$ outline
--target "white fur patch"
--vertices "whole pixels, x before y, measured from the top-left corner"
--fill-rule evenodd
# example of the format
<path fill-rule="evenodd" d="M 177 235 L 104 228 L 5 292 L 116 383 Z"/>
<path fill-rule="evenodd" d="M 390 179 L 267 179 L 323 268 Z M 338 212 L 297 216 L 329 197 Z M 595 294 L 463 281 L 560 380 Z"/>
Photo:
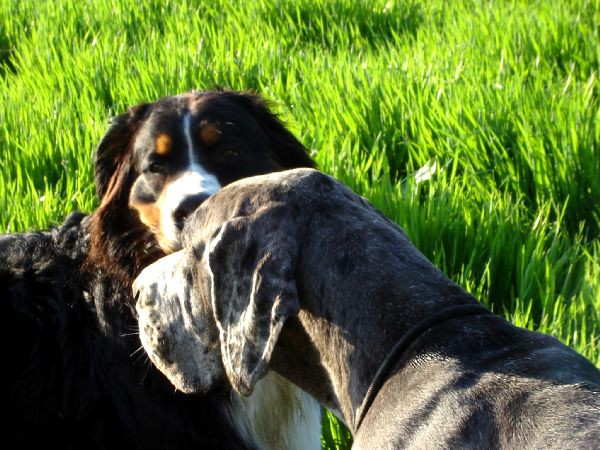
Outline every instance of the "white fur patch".
<path fill-rule="evenodd" d="M 253 393 L 248 397 L 242 397 L 234 393 L 232 395 L 230 410 L 232 421 L 249 442 L 253 443 L 263 450 L 275 450 L 279 449 L 298 450 L 317 450 L 321 448 L 321 409 L 319 404 L 309 395 L 275 373 L 271 371 L 256 383 Z"/>
<path fill-rule="evenodd" d="M 212 195 L 221 189 L 221 185 L 216 177 L 204 169 L 195 156 L 190 131 L 190 117 L 187 113 L 183 119 L 183 130 L 187 145 L 188 165 L 186 169 L 179 176 L 169 183 L 163 195 L 163 204 L 165 205 L 161 212 L 161 227 L 164 236 L 169 242 L 174 250 L 181 248 L 180 241 L 180 232 L 174 218 L 174 213 L 180 205 L 187 197 L 200 194 L 205 194 Z"/>

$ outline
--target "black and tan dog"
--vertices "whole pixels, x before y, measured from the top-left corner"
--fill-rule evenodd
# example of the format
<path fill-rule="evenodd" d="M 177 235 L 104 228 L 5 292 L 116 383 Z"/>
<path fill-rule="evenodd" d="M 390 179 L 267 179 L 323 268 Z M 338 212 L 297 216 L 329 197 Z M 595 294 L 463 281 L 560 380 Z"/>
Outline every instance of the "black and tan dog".
<path fill-rule="evenodd" d="M 245 398 L 218 391 L 201 396 L 187 396 L 178 391 L 143 357 L 130 285 L 144 266 L 181 247 L 180 234 L 184 217 L 219 188 L 241 178 L 296 167 L 314 166 L 304 147 L 282 124 L 257 94 L 226 91 L 194 91 L 135 106 L 113 119 L 96 152 L 95 176 L 100 205 L 91 215 L 74 214 L 60 228 L 40 232 L 7 234 L 0 237 L 0 351 L 4 365 L 0 378 L 0 390 L 4 414 L 0 427 L 4 448 L 117 449 L 245 449 L 320 449 L 320 407 L 312 398 L 281 377 L 269 377 L 262 381 L 252 396 Z"/>
<path fill-rule="evenodd" d="M 356 448 L 592 448 L 600 444 L 600 372 L 585 359 L 552 337 L 515 327 L 500 317 L 492 314 L 440 272 L 409 241 L 402 230 L 366 202 L 334 179 L 310 169 L 299 169 L 285 173 L 256 177 L 234 183 L 213 196 L 195 212 L 184 230 L 184 249 L 150 266 L 134 281 L 142 342 L 152 361 L 184 392 L 203 392 L 226 379 L 237 392 L 247 396 L 269 368 L 280 373 L 338 413 L 354 432 Z"/>

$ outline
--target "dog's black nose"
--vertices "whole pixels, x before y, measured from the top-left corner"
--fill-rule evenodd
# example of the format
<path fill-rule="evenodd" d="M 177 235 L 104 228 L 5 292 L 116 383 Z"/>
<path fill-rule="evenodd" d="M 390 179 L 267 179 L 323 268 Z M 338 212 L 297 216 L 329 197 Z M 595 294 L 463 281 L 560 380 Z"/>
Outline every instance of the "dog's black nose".
<path fill-rule="evenodd" d="M 183 200 L 175 210 L 173 213 L 173 218 L 175 223 L 179 230 L 183 228 L 185 219 L 201 204 L 211 196 L 208 194 L 204 193 L 202 194 L 197 194 L 189 196 L 183 199 Z"/>

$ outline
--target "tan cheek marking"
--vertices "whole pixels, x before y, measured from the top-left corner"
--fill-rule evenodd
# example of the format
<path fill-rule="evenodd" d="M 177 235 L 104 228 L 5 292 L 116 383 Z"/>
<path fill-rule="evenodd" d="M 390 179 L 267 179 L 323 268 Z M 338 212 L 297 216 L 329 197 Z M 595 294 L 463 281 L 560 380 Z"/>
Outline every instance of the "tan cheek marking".
<path fill-rule="evenodd" d="M 166 133 L 162 133 L 157 136 L 155 143 L 156 151 L 157 155 L 167 155 L 171 151 L 172 145 L 172 141 L 170 136 Z"/>
<path fill-rule="evenodd" d="M 139 203 L 132 203 L 130 206 L 138 212 L 141 222 L 149 229 L 154 233 L 158 232 L 160 228 L 160 209 L 158 208 L 156 203 L 143 204 Z"/>
<path fill-rule="evenodd" d="M 213 145 L 219 141 L 221 137 L 221 132 L 215 124 L 207 124 L 201 127 L 200 134 L 201 141 L 207 146 Z"/>
<path fill-rule="evenodd" d="M 130 202 L 130 207 L 138 212 L 141 222 L 154 234 L 157 241 L 162 250 L 167 254 L 171 253 L 175 250 L 169 240 L 165 238 L 162 228 L 161 213 L 163 207 L 164 195 L 161 195 L 157 201 L 153 203 L 144 203 Z"/>

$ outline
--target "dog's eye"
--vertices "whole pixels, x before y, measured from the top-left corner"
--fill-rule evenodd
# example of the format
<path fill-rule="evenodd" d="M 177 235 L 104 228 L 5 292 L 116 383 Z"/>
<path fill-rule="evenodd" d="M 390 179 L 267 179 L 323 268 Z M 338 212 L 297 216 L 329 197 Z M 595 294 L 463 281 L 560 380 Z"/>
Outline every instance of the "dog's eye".
<path fill-rule="evenodd" d="M 146 170 L 147 172 L 156 174 L 157 173 L 161 173 L 163 172 L 163 168 L 161 164 L 157 163 L 151 163 L 147 166 Z"/>
<path fill-rule="evenodd" d="M 227 148 L 223 150 L 217 155 L 217 159 L 220 161 L 227 161 L 227 162 L 235 160 L 239 155 L 238 151 L 232 148 Z"/>

